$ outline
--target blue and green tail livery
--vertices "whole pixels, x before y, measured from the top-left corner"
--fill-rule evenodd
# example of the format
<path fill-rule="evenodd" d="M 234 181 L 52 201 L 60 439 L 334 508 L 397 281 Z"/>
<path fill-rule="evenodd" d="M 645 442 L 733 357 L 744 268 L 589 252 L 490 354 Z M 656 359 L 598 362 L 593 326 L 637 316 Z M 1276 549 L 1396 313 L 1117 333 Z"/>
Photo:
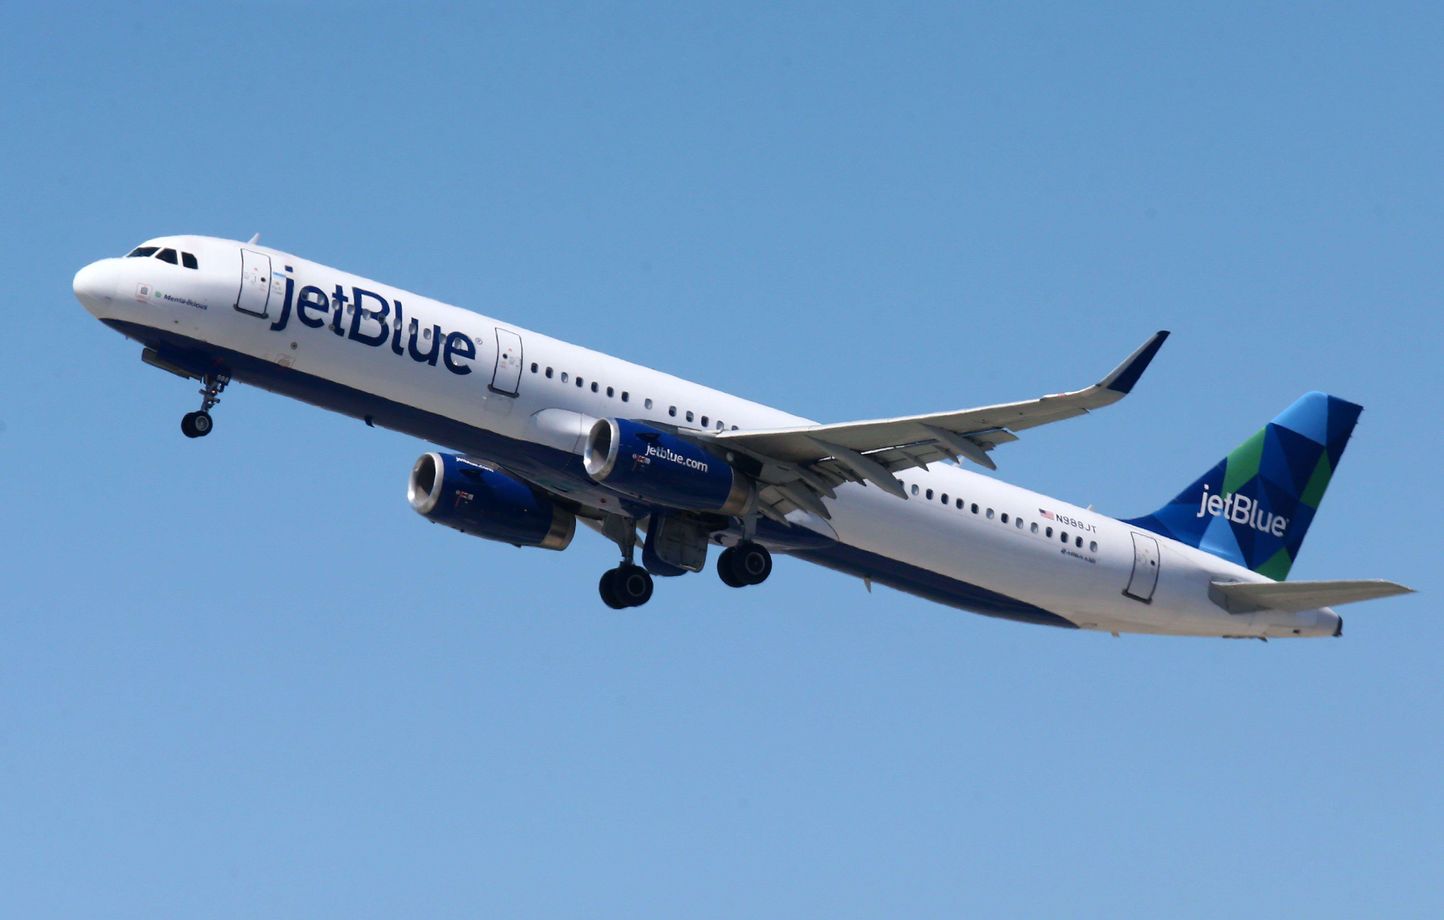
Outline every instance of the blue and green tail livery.
<path fill-rule="evenodd" d="M 1362 409 L 1359 405 L 1319 392 L 1305 394 L 1161 509 L 1149 515 L 1126 522 L 1223 557 L 1276 580 L 1283 580 L 1288 574 Z"/>

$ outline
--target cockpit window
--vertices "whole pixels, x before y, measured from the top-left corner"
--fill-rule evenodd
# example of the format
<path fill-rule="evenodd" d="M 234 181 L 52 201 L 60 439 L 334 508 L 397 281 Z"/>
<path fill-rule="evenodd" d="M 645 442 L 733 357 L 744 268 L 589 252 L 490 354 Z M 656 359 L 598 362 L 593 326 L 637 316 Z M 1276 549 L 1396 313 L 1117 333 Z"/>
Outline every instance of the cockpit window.
<path fill-rule="evenodd" d="M 142 258 L 152 256 L 157 252 L 159 247 L 149 246 L 141 246 L 130 252 L 127 257 L 137 257 Z"/>
<path fill-rule="evenodd" d="M 182 252 L 181 254 L 183 266 L 188 269 L 198 269 L 198 263 L 196 258 L 193 254 L 186 252 Z"/>
<path fill-rule="evenodd" d="M 175 249 L 167 248 L 160 251 L 156 257 L 161 260 L 171 264 L 177 264 L 177 254 Z"/>

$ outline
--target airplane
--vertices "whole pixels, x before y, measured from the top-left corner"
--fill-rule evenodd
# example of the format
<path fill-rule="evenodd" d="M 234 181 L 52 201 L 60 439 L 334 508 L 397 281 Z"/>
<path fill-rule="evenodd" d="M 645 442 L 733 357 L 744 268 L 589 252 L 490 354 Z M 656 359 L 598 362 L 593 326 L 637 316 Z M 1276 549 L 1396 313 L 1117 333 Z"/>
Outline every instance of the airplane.
<path fill-rule="evenodd" d="M 1319 391 L 1305 394 L 1151 515 L 1121 520 L 973 472 L 964 463 L 997 470 L 991 452 L 1028 429 L 1101 410 L 1129 394 L 1170 333 L 1158 331 L 1093 386 L 1019 402 L 894 418 L 823 424 L 511 324 L 248 241 L 179 234 L 149 240 L 120 257 L 99 259 L 74 275 L 73 293 L 90 314 L 141 346 L 144 363 L 201 383 L 201 405 L 180 420 L 185 437 L 209 436 L 213 410 L 230 381 L 247 383 L 442 446 L 422 454 L 410 471 L 407 500 L 423 518 L 473 536 L 523 547 L 566 550 L 580 521 L 618 545 L 622 562 L 602 574 L 597 588 L 606 607 L 619 610 L 648 603 L 656 580 L 700 572 L 715 548 L 717 576 L 731 588 L 761 585 L 771 574 L 774 553 L 794 557 L 952 607 L 1016 621 L 1103 632 L 1261 639 L 1342 635 L 1336 605 L 1411 592 L 1384 580 L 1285 581 L 1361 411 L 1361 406 Z"/>

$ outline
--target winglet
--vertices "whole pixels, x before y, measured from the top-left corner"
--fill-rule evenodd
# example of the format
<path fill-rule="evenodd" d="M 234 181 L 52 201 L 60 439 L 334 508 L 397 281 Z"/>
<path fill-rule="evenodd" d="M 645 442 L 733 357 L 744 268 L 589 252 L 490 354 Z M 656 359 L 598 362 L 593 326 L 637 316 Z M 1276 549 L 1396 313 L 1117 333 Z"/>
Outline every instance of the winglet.
<path fill-rule="evenodd" d="M 261 234 L 259 232 L 252 235 L 252 236 L 248 241 L 248 245 L 254 245 L 258 243 L 260 239 Z"/>
<path fill-rule="evenodd" d="M 1166 329 L 1156 333 L 1100 382 L 1098 386 L 1123 394 L 1128 394 L 1151 362 L 1170 334 Z"/>

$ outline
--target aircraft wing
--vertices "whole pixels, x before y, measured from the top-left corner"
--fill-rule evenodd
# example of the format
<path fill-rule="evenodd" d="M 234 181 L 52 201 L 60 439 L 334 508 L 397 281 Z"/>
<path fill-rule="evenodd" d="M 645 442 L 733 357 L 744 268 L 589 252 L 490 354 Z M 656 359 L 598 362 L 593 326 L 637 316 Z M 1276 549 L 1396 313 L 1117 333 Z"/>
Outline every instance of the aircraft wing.
<path fill-rule="evenodd" d="M 727 431 L 705 434 L 701 437 L 721 448 L 751 457 L 761 467 L 762 511 L 776 518 L 796 507 L 828 518 L 821 496 L 834 497 L 836 486 L 848 481 L 869 483 L 901 498 L 906 495 L 894 472 L 960 456 L 993 470 L 996 466 L 987 453 L 999 444 L 1018 440 L 1013 432 L 1081 415 L 1116 402 L 1128 394 L 1170 333 L 1160 330 L 1100 381 L 1086 388 L 1026 401 L 949 412 L 876 420 L 776 429 Z"/>

